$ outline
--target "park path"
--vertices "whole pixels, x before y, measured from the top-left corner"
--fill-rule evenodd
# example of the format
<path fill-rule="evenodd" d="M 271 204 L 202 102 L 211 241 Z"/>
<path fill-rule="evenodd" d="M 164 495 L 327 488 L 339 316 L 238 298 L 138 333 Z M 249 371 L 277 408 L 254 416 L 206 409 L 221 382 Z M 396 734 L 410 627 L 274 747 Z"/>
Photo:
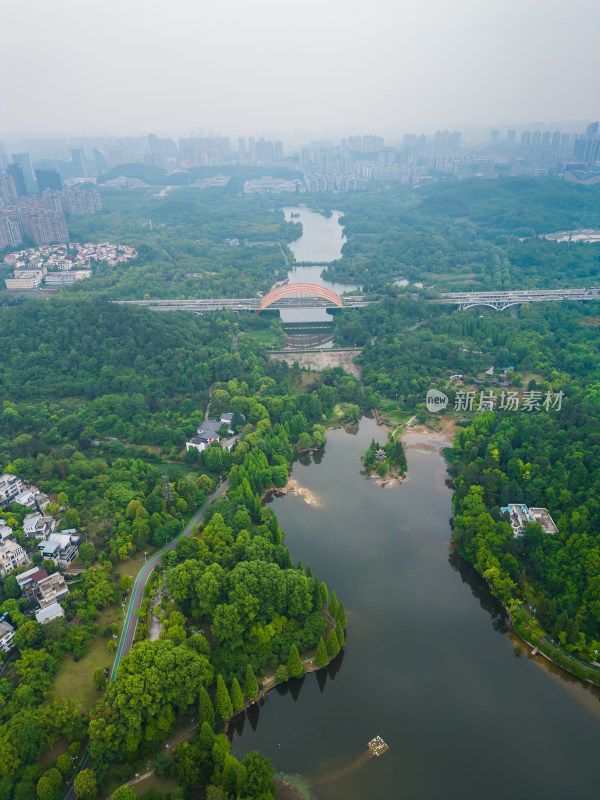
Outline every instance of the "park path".
<path fill-rule="evenodd" d="M 174 550 L 180 539 L 191 534 L 194 526 L 201 521 L 208 507 L 225 493 L 230 485 L 228 478 L 205 502 L 180 534 L 171 542 L 166 545 L 152 557 L 140 571 L 131 591 L 129 606 L 111 674 L 110 680 L 114 680 L 120 660 L 128 653 L 132 646 L 138 617 L 137 612 L 141 606 L 145 586 L 154 568 L 165 552 Z M 64 800 L 77 800 L 73 787 L 75 778 L 80 771 L 84 769 L 89 759 L 89 747 L 86 748 L 78 767 L 64 795 Z"/>

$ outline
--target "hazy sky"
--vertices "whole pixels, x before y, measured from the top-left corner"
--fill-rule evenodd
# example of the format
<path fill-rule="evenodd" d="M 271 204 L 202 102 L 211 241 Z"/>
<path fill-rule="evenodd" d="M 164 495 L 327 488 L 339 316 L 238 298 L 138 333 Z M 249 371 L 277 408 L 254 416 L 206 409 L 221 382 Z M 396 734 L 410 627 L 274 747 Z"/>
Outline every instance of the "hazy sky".
<path fill-rule="evenodd" d="M 586 0 L 211 0 L 3 0 L 0 10 L 0 136 L 17 132 L 132 133 L 185 134 L 199 126 L 235 136 L 259 131 L 328 130 L 389 135 L 471 124 L 504 124 L 534 120 L 596 119 L 600 114 L 600 1 Z"/>

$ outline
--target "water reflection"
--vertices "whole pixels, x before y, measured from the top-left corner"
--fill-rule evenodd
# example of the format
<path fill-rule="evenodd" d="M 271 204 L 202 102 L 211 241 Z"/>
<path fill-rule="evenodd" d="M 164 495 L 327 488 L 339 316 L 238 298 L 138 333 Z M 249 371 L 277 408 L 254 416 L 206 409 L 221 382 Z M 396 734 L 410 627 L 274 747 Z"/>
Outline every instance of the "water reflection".
<path fill-rule="evenodd" d="M 277 499 L 274 507 L 294 561 L 310 562 L 313 572 L 326 580 L 330 593 L 334 587 L 349 616 L 351 644 L 330 666 L 294 686 L 301 702 L 295 702 L 290 687 L 270 693 L 255 731 L 246 723 L 242 737 L 234 736 L 233 746 L 238 758 L 255 749 L 270 756 L 278 770 L 301 773 L 317 785 L 320 800 L 357 800 L 411 798 L 418 800 L 480 800 L 483 791 L 489 800 L 515 796 L 561 800 L 579 794 L 594 796 L 597 790 L 596 750 L 599 730 L 600 694 L 534 656 L 509 632 L 507 614 L 473 567 L 448 548 L 451 492 L 444 484 L 447 469 L 439 455 L 408 448 L 409 482 L 385 492 L 359 476 L 359 455 L 380 432 L 374 421 L 362 419 L 359 430 L 334 430 L 327 434 L 327 459 L 319 466 L 312 455 L 294 464 L 294 480 L 324 500 L 316 509 L 290 495 Z M 391 751 L 354 769 L 369 740 L 381 734 Z"/>
<path fill-rule="evenodd" d="M 257 703 L 252 704 L 247 710 L 247 714 L 248 720 L 253 731 L 257 731 L 258 722 L 260 714 L 260 706 L 264 704 L 264 701 L 261 697 L 261 701 Z"/>
<path fill-rule="evenodd" d="M 506 634 L 510 629 L 508 614 L 500 602 L 492 594 L 486 582 L 469 562 L 462 558 L 454 546 L 450 546 L 448 561 L 453 570 L 459 573 L 463 583 L 468 585 L 473 595 L 479 602 L 481 608 L 490 615 L 493 629 L 502 634 Z"/>

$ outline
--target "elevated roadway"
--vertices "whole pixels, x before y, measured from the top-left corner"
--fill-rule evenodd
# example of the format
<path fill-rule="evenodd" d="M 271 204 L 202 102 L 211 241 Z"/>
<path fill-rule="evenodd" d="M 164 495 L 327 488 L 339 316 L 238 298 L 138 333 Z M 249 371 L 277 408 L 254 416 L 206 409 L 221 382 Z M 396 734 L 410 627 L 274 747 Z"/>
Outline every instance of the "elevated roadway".
<path fill-rule="evenodd" d="M 461 310 L 477 306 L 486 306 L 500 311 L 512 306 L 527 302 L 553 302 L 566 300 L 571 301 L 587 301 L 600 300 L 600 288 L 580 289 L 546 289 L 505 291 L 481 292 L 458 292 L 440 293 L 440 297 L 429 301 L 435 303 L 456 305 Z"/>
<path fill-rule="evenodd" d="M 116 300 L 111 302 L 124 305 L 135 305 L 146 306 L 154 310 L 163 311 L 182 310 L 197 313 L 226 309 L 236 312 L 247 311 L 259 311 L 268 309 L 281 310 L 292 308 L 336 308 L 360 308 L 379 301 L 365 299 L 360 296 L 347 296 L 341 297 L 341 305 L 332 302 L 326 298 L 295 296 L 281 298 L 272 302 L 268 307 L 261 305 L 262 297 L 234 299 L 230 298 L 202 298 L 182 300 Z"/>

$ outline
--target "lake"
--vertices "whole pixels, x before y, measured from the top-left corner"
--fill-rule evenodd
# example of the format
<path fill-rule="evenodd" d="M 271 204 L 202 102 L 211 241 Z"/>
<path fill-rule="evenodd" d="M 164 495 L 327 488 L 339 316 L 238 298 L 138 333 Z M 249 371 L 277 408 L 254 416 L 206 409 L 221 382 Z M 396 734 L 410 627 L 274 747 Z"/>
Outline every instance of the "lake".
<path fill-rule="evenodd" d="M 384 489 L 361 475 L 359 458 L 374 437 L 383 443 L 385 438 L 372 420 L 363 418 L 357 431 L 329 431 L 324 451 L 294 464 L 293 477 L 317 497 L 320 505 L 310 506 L 299 495 L 289 494 L 272 501 L 294 563 L 300 558 L 344 603 L 349 621 L 345 652 L 328 668 L 271 692 L 234 735 L 233 746 L 238 757 L 254 749 L 269 756 L 278 770 L 305 775 L 320 800 L 357 800 L 407 798 L 414 800 L 503 800 L 507 797 L 556 799 L 596 795 L 598 780 L 596 761 L 600 728 L 598 691 L 529 656 L 526 648 L 509 633 L 505 613 L 479 577 L 450 547 L 451 490 L 445 485 L 446 473 L 439 442 L 415 433 L 407 438 L 408 477 L 402 484 Z M 381 758 L 366 758 L 367 742 L 379 734 L 391 748 Z"/>

